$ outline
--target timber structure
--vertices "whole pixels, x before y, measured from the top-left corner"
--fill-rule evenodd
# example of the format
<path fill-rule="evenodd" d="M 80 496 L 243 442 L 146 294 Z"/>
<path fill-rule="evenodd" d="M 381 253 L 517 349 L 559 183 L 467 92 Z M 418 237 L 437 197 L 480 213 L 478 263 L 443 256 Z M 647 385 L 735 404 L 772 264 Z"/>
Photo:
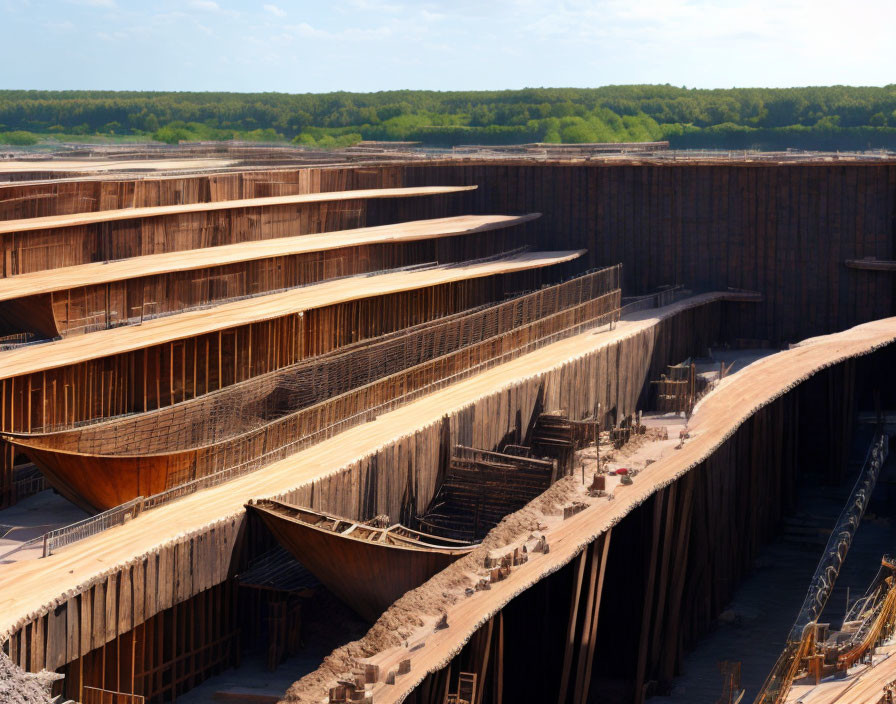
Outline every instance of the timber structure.
<path fill-rule="evenodd" d="M 616 322 L 619 307 L 618 268 L 612 267 L 466 314 L 459 314 L 343 348 L 335 353 L 311 356 L 304 361 L 191 400 L 154 410 L 49 433 L 10 433 L 5 437 L 15 446 L 24 450 L 41 468 L 54 486 L 76 503 L 90 509 L 107 510 L 140 496 L 153 496 L 204 477 L 252 471 L 344 429 L 370 419 L 392 406 L 520 353 L 591 327 Z"/>
<path fill-rule="evenodd" d="M 300 606 L 330 592 L 375 625 L 357 648 L 339 649 L 284 695 L 287 702 L 351 701 L 492 704 L 528 700 L 640 702 L 669 689 L 687 651 L 706 633 L 794 503 L 806 466 L 842 481 L 858 410 L 896 407 L 890 370 L 896 356 L 896 290 L 887 272 L 896 257 L 896 159 L 889 156 L 679 154 L 661 144 L 553 149 L 543 145 L 431 155 L 376 144 L 295 165 L 274 151 L 249 167 L 249 146 L 213 156 L 194 146 L 168 152 L 143 175 L 127 174 L 127 160 L 10 167 L 0 191 L 0 504 L 13 505 L 45 482 L 88 513 L 78 524 L 54 527 L 0 557 L 0 647 L 24 670 L 57 670 L 56 692 L 83 704 L 98 700 L 168 702 L 263 647 L 272 668 L 327 622 L 328 610 Z M 856 612 L 858 630 L 846 648 L 815 635 L 813 661 L 863 658 L 891 629 L 893 591 L 885 573 Z M 762 359 L 734 372 L 713 351 L 768 350 Z"/>

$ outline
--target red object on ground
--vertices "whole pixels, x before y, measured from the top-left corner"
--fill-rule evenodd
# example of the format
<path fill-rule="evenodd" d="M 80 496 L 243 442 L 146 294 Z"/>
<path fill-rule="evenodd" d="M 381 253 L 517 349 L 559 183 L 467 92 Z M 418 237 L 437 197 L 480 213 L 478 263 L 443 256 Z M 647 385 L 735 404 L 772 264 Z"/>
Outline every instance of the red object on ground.
<path fill-rule="evenodd" d="M 615 474 L 620 475 L 624 475 L 628 474 L 628 469 L 626 468 L 620 468 L 615 471 Z"/>

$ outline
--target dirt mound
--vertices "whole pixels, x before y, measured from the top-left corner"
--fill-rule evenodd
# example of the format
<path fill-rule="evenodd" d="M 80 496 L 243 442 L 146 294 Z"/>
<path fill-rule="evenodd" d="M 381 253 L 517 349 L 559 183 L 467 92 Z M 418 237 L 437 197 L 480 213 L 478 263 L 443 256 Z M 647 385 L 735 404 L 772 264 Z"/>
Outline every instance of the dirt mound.
<path fill-rule="evenodd" d="M 26 673 L 16 665 L 0 649 L 0 701 L 4 704 L 50 704 L 52 698 L 50 693 L 53 682 L 62 676 L 45 671 L 36 674 Z"/>

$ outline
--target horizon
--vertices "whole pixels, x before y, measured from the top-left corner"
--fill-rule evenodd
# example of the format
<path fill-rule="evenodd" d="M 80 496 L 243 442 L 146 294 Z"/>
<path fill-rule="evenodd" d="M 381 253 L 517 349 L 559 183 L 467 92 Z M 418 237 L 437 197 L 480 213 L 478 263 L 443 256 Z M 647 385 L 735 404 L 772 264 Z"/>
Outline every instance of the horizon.
<path fill-rule="evenodd" d="M 547 8 L 534 0 L 497 0 L 485 7 L 468 0 L 411 3 L 404 0 L 339 0 L 324 7 L 306 2 L 281 0 L 256 4 L 241 0 L 164 0 L 152 6 L 119 0 L 57 0 L 39 5 L 28 0 L 3 0 L 0 58 L 16 69 L 7 73 L 0 89 L 15 90 L 321 94 L 334 92 L 369 93 L 409 90 L 448 92 L 521 90 L 538 86 L 592 88 L 626 85 L 668 85 L 690 89 L 790 88 L 835 86 L 882 87 L 896 83 L 892 68 L 896 55 L 889 28 L 896 19 L 896 7 L 884 0 L 752 0 L 646 0 L 635 7 L 620 0 L 568 0 Z"/>
<path fill-rule="evenodd" d="M 342 90 L 310 91 L 296 92 L 276 90 L 205 90 L 117 89 L 76 87 L 52 89 L 15 87 L 9 88 L 0 87 L 0 93 L 7 92 L 63 93 L 79 92 L 84 93 L 147 93 L 170 94 L 222 94 L 245 95 L 288 95 L 292 96 L 340 94 L 359 95 L 369 95 L 406 92 L 457 93 L 513 93 L 534 90 L 556 91 L 569 90 L 579 91 L 600 90 L 610 88 L 655 87 L 667 87 L 684 91 L 739 91 L 766 90 L 773 91 L 825 89 L 838 87 L 852 89 L 896 89 L 896 79 L 894 82 L 882 85 L 858 84 L 822 84 L 779 86 L 742 85 L 727 87 L 716 87 L 678 86 L 667 83 L 607 84 L 592 86 L 559 85 L 553 86 L 525 86 L 520 88 L 446 89 L 412 88 L 400 88 L 365 91 Z"/>

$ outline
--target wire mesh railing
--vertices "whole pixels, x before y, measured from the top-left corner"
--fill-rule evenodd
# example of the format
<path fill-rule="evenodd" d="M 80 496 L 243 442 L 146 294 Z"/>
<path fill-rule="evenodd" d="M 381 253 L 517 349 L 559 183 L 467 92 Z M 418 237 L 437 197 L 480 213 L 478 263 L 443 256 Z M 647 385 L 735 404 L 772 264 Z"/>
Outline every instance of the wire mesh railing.
<path fill-rule="evenodd" d="M 55 530 L 36 540 L 45 543 L 44 554 L 126 522 L 143 511 L 157 507 L 205 488 L 214 487 L 267 466 L 276 461 L 377 417 L 421 397 L 569 337 L 591 330 L 613 329 L 623 309 L 618 308 L 618 288 L 612 311 L 589 315 L 583 320 L 574 317 L 578 310 L 581 316 L 582 305 L 560 312 L 572 317 L 575 322 L 515 345 L 510 350 L 499 348 L 495 353 L 456 371 L 372 405 L 365 405 L 362 410 L 346 415 L 315 430 L 275 447 L 267 446 L 249 459 L 235 463 L 223 469 L 181 483 L 153 496 L 138 498 L 80 522 Z M 689 291 L 677 287 L 639 298 L 624 308 L 626 312 L 667 305 L 688 295 Z M 609 296 L 605 295 L 587 302 L 584 306 L 599 304 Z M 392 333 L 382 337 L 401 341 L 402 333 Z M 617 266 L 611 268 L 614 282 L 618 282 L 620 273 Z M 340 397 L 327 399 L 324 404 L 340 405 Z M 430 324 L 421 324 L 412 329 L 425 331 Z M 453 320 L 462 319 L 465 314 L 457 314 L 448 317 Z M 482 306 L 478 311 L 486 311 L 497 306 Z M 415 373 L 412 367 L 403 371 L 406 375 Z M 522 327 L 544 324 L 545 319 Z"/>
<path fill-rule="evenodd" d="M 226 467 L 186 482 L 145 500 L 144 508 L 151 508 L 204 488 L 211 487 L 255 471 L 336 435 L 350 428 L 373 420 L 382 414 L 499 365 L 503 364 L 555 342 L 591 329 L 606 327 L 610 330 L 619 318 L 616 310 L 591 320 L 573 325 L 562 330 L 471 365 L 459 371 L 375 404 L 367 404 L 363 398 L 356 406 L 364 409 L 339 418 L 307 433 L 279 432 L 278 434 L 292 439 L 281 443 L 265 438 L 253 443 L 247 438 L 254 447 L 262 448 L 255 454 L 242 447 L 217 448 L 213 450 L 218 456 L 209 460 L 206 464 Z M 346 408 L 345 394 L 320 404 L 338 408 Z M 308 415 L 320 415 L 321 409 L 312 407 L 307 410 Z M 237 458 L 251 456 L 251 458 L 225 466 Z M 413 374 L 414 370 L 408 370 L 406 374 Z"/>
<path fill-rule="evenodd" d="M 587 305 L 610 292 L 619 290 L 620 268 L 616 265 L 458 316 L 451 316 L 409 329 L 406 333 L 386 335 L 336 352 L 311 357 L 279 370 L 258 376 L 191 400 L 143 413 L 128 415 L 53 432 L 27 434 L 28 442 L 43 447 L 89 454 L 122 456 L 183 451 L 213 445 L 252 431 L 309 406 L 400 372 L 514 331 L 528 324 L 583 305 Z"/>

